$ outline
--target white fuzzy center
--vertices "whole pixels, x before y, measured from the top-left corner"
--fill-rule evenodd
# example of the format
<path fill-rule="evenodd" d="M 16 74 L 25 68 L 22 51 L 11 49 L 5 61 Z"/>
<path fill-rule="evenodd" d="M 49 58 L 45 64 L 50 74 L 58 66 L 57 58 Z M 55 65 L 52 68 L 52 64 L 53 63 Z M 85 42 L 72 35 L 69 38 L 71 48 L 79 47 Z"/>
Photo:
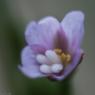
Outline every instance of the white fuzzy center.
<path fill-rule="evenodd" d="M 57 73 L 61 72 L 64 68 L 63 69 L 63 65 L 60 58 L 56 53 L 56 52 L 51 50 L 47 50 L 45 53 L 45 55 L 39 54 L 37 55 L 36 59 L 40 65 L 40 71 L 43 73 L 48 74 L 53 73 Z"/>
<path fill-rule="evenodd" d="M 47 74 L 51 73 L 51 69 L 49 65 L 43 64 L 40 66 L 40 71 L 43 73 Z"/>
<path fill-rule="evenodd" d="M 51 67 L 51 71 L 54 73 L 58 73 L 63 70 L 63 65 L 61 64 L 53 64 Z"/>

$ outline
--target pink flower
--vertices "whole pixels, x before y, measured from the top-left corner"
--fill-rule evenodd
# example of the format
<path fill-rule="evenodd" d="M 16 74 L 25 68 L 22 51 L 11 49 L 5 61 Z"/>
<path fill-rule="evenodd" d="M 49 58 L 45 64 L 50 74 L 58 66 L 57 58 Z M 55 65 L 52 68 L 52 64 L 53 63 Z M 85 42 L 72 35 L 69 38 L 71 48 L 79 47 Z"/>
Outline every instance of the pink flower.
<path fill-rule="evenodd" d="M 62 80 L 65 78 L 77 67 L 81 60 L 83 55 L 83 51 L 81 48 L 81 44 L 84 33 L 84 14 L 80 11 L 71 11 L 73 12 L 69 12 L 64 18 L 60 24 L 55 17 L 47 17 L 43 19 L 42 19 L 38 22 L 32 21 L 27 27 L 25 33 L 25 37 L 27 44 L 27 46 L 22 50 L 21 57 L 22 64 L 19 67 L 23 74 L 30 78 L 47 77 L 52 78 L 56 80 Z"/>

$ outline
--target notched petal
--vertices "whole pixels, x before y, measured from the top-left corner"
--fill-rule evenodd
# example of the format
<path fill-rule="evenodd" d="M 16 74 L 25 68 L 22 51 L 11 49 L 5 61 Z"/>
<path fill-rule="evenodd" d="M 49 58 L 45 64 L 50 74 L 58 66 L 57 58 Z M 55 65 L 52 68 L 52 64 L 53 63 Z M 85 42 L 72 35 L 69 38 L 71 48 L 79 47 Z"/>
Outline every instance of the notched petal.
<path fill-rule="evenodd" d="M 43 46 L 48 49 L 52 49 L 54 46 L 54 42 L 55 36 L 56 36 L 59 29 L 59 25 L 60 26 L 58 21 L 56 21 L 58 20 L 52 17 L 47 17 L 41 20 L 37 23 L 36 22 L 32 22 L 28 25 L 25 33 L 25 37 L 28 44 L 29 46 L 30 44 L 30 46 L 34 44 L 38 44 Z"/>

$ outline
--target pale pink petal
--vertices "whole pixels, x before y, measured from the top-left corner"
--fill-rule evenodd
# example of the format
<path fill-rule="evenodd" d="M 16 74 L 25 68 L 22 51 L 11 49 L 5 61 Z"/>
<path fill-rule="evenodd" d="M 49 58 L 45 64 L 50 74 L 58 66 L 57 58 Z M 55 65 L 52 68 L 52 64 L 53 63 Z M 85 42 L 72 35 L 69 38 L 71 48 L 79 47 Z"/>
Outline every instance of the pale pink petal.
<path fill-rule="evenodd" d="M 22 65 L 29 65 L 29 66 L 33 64 L 36 65 L 36 60 L 35 59 L 36 55 L 35 52 L 30 48 L 32 47 L 27 46 L 22 50 L 21 55 L 21 61 Z"/>
<path fill-rule="evenodd" d="M 40 73 L 39 69 L 40 68 L 35 65 L 31 65 L 29 66 L 19 66 L 19 68 L 24 75 L 30 78 L 35 78 L 42 77 L 46 76 L 44 74 Z"/>
<path fill-rule="evenodd" d="M 58 30 L 59 30 L 59 23 L 55 18 L 51 17 L 47 17 L 41 20 L 37 23 L 36 22 L 32 22 L 28 25 L 26 30 L 25 35 L 26 40 L 29 45 L 35 44 L 39 44 L 48 49 L 52 48 L 50 49 L 54 48 L 54 44 L 56 43 L 54 43 L 56 39 Z"/>
<path fill-rule="evenodd" d="M 35 54 L 44 54 L 46 50 L 46 48 L 42 46 L 37 44 L 34 44 L 29 47 L 31 48 L 34 53 L 35 51 Z"/>
<path fill-rule="evenodd" d="M 81 43 L 84 33 L 84 16 L 83 12 L 79 11 L 71 11 L 73 12 L 69 12 L 64 18 L 61 23 L 63 29 L 66 35 L 68 40 L 69 40 L 69 49 L 72 50 L 72 49 L 75 50 L 78 48 L 80 48 Z"/>
<path fill-rule="evenodd" d="M 35 51 L 32 51 L 31 47 L 28 47 L 28 46 L 24 48 L 21 54 L 21 59 L 22 63 L 20 67 L 19 65 L 19 68 L 22 72 L 23 73 L 27 76 L 33 78 L 43 76 L 43 75 L 39 70 L 39 64 L 37 64 L 36 59 L 36 55 Z"/>

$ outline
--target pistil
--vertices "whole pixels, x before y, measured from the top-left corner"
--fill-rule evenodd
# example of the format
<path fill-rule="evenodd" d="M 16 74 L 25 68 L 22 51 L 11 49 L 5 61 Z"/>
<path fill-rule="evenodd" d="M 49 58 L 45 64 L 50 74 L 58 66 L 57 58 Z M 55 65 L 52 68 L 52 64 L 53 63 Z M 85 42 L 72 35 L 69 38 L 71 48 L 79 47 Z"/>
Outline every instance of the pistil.
<path fill-rule="evenodd" d="M 71 56 L 69 54 L 65 54 L 64 51 L 63 53 L 61 49 L 55 49 L 53 50 L 47 50 L 45 53 L 45 55 L 39 54 L 37 55 L 36 59 L 40 65 L 40 71 L 45 74 L 50 74 L 54 73 L 58 74 L 59 73 L 63 70 L 64 70 L 65 66 L 69 65 L 67 64 L 70 63 L 71 59 Z"/>

